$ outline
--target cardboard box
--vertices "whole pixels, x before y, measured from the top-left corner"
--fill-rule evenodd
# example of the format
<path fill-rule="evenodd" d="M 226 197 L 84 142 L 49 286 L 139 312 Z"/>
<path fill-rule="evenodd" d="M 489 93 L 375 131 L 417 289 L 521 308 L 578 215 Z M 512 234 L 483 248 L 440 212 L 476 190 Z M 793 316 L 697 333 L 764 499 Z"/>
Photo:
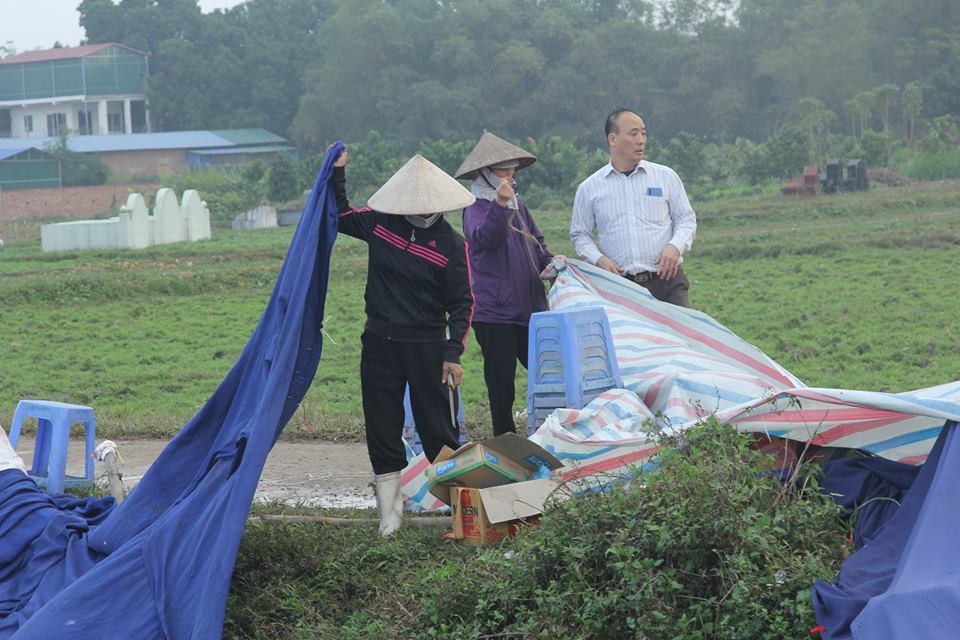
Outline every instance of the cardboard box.
<path fill-rule="evenodd" d="M 487 502 L 491 499 L 489 495 L 483 495 L 490 489 L 476 489 L 456 486 L 452 491 L 453 538 L 469 546 L 494 545 L 515 534 L 519 528 L 535 524 L 539 519 L 539 511 L 522 518 L 516 517 L 501 521 L 502 513 L 487 508 Z M 514 488 L 519 485 L 506 485 Z M 531 482 L 542 482 L 540 479 Z"/>
<path fill-rule="evenodd" d="M 562 467 L 561 462 L 540 446 L 516 434 L 509 433 L 488 440 L 467 443 L 455 451 L 445 447 L 438 455 L 428 472 L 428 484 L 430 492 L 446 504 L 452 505 L 451 489 L 459 487 L 483 489 L 528 481 L 543 465 L 552 470 Z"/>

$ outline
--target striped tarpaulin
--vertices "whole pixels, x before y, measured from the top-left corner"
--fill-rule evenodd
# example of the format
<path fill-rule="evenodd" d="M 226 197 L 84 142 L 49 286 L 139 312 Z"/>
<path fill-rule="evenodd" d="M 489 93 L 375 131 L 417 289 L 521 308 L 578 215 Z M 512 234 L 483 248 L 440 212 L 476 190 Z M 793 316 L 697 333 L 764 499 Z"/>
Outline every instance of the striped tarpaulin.
<path fill-rule="evenodd" d="M 559 268 L 549 296 L 552 311 L 591 306 L 604 307 L 610 324 L 625 392 L 612 390 L 580 410 L 558 409 L 532 437 L 567 464 L 563 475 L 612 473 L 626 465 L 640 465 L 657 452 L 646 433 L 653 422 L 661 428 L 681 430 L 711 415 L 746 432 L 757 432 L 818 445 L 860 449 L 900 462 L 922 464 L 946 420 L 960 420 L 960 382 L 898 394 L 808 387 L 756 347 L 741 339 L 707 314 L 657 301 L 641 286 L 580 261 L 571 260 Z M 427 466 L 421 455 L 404 472 L 405 494 L 420 499 L 419 508 L 434 508 L 432 497 L 427 491 L 423 473 Z"/>
<path fill-rule="evenodd" d="M 584 306 L 602 306 L 608 314 L 624 385 L 636 394 L 652 412 L 677 429 L 685 427 L 710 414 L 747 432 L 758 432 L 826 446 L 857 448 L 901 462 L 919 463 L 924 460 L 945 421 L 960 418 L 960 382 L 898 394 L 806 387 L 801 381 L 705 313 L 656 301 L 645 289 L 629 281 L 582 262 L 571 261 L 568 267 L 561 270 L 549 296 L 552 310 Z"/>

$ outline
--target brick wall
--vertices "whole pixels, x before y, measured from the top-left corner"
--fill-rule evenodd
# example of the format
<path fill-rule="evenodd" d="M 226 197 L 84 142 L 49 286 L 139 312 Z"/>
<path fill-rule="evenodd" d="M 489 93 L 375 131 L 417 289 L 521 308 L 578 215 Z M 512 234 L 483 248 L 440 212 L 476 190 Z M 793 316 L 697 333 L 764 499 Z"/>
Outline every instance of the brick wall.
<path fill-rule="evenodd" d="M 0 222 L 6 222 L 22 220 L 65 219 L 82 219 L 110 213 L 114 205 L 120 207 L 124 205 L 130 193 L 139 192 L 150 202 L 160 185 L 154 184 L 139 184 L 135 185 L 110 185 L 40 189 L 0 190 Z"/>
<path fill-rule="evenodd" d="M 186 158 L 186 151 L 182 149 L 172 149 L 168 150 L 132 151 L 124 151 L 104 152 L 99 154 L 101 161 L 109 167 L 114 175 L 132 178 L 143 176 L 166 176 L 182 172 L 189 169 Z"/>

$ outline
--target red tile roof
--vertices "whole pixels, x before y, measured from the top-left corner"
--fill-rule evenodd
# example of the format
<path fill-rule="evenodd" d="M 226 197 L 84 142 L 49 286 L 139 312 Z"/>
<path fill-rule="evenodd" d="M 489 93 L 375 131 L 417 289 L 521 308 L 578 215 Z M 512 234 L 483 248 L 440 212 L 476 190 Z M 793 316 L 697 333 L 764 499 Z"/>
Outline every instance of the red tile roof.
<path fill-rule="evenodd" d="M 73 47 L 66 47 L 24 52 L 0 59 L 0 65 L 9 64 L 18 64 L 81 58 L 101 51 L 112 46 L 116 46 L 145 55 L 146 53 L 121 44 L 113 43 L 103 43 Z"/>

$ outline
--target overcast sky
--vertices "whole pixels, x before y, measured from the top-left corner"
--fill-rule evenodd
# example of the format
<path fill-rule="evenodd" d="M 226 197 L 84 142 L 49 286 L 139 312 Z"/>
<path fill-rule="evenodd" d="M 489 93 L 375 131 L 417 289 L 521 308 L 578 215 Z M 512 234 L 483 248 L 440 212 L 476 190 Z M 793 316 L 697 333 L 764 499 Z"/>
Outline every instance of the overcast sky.
<path fill-rule="evenodd" d="M 79 14 L 76 9 L 81 0 L 0 0 L 0 46 L 9 46 L 8 41 L 19 52 L 40 48 L 48 48 L 58 41 L 65 46 L 77 46 L 84 37 L 84 31 L 79 25 Z M 205 13 L 214 9 L 231 7 L 240 4 L 242 0 L 200 0 L 199 4 Z"/>

